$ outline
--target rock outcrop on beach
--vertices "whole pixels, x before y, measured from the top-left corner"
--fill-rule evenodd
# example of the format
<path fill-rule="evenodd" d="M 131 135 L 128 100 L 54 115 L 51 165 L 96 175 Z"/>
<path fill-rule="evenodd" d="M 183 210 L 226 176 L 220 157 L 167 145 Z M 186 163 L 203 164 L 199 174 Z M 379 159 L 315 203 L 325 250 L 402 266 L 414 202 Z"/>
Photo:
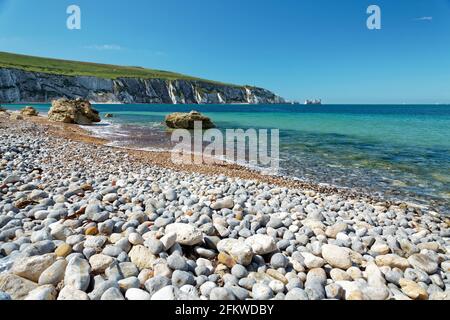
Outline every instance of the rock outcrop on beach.
<path fill-rule="evenodd" d="M 107 79 L 88 76 L 69 76 L 27 71 L 9 68 L 0 68 L 0 102 L 7 103 L 48 103 L 55 99 L 64 98 L 72 99 L 81 98 L 86 99 L 93 103 L 156 104 L 263 104 L 285 103 L 284 99 L 265 89 L 248 86 L 236 86 L 197 80 L 178 80 L 129 78 Z"/>
<path fill-rule="evenodd" d="M 202 122 L 202 129 L 210 129 L 215 127 L 214 123 L 207 117 L 196 111 L 192 111 L 189 113 L 173 113 L 165 117 L 165 122 L 168 127 L 174 129 L 187 129 L 189 130 L 194 129 L 195 122 Z"/>
<path fill-rule="evenodd" d="M 39 115 L 38 111 L 34 108 L 30 106 L 27 106 L 20 111 L 21 115 L 31 117 L 37 116 Z"/>
<path fill-rule="evenodd" d="M 22 115 L 19 113 L 15 112 L 10 114 L 10 119 L 15 120 L 22 120 L 24 119 Z"/>
<path fill-rule="evenodd" d="M 93 109 L 89 101 L 84 100 L 80 99 L 71 100 L 67 99 L 59 99 L 53 101 L 50 109 L 48 113 L 48 118 L 50 121 L 67 123 L 83 125 L 89 125 L 95 122 L 100 122 L 99 112 L 97 110 Z"/>

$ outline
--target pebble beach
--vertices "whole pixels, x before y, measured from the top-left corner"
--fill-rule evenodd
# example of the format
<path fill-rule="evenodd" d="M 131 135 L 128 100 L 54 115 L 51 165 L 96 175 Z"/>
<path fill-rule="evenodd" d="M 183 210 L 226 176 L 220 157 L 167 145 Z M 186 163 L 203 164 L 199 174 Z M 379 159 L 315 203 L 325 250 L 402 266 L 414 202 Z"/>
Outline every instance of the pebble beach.
<path fill-rule="evenodd" d="M 450 300 L 450 219 L 443 214 L 406 203 L 393 203 L 346 191 L 289 181 L 274 177 L 268 177 L 231 165 L 224 167 L 177 167 L 169 162 L 169 155 L 120 149 L 107 146 L 105 141 L 88 135 L 76 126 L 51 125 L 43 119 L 12 120 L 6 112 L 0 114 L 0 300 L 326 300 Z"/>

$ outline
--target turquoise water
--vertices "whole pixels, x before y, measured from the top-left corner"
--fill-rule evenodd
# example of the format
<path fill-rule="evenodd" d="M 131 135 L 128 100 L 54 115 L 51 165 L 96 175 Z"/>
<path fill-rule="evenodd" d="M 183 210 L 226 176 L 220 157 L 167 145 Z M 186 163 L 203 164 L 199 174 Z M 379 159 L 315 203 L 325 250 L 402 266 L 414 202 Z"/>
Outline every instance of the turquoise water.
<path fill-rule="evenodd" d="M 219 128 L 276 128 L 280 130 L 280 153 L 282 173 L 313 182 L 332 184 L 343 187 L 350 187 L 374 194 L 426 204 L 446 214 L 450 209 L 450 105 L 328 105 L 318 106 L 288 105 L 217 105 L 197 106 L 175 105 L 96 105 L 98 111 L 113 113 L 112 126 L 103 127 L 105 134 L 129 144 L 141 147 L 151 147 L 160 146 L 167 142 L 168 136 L 160 124 L 169 112 L 197 110 L 212 118 Z M 48 111 L 48 105 L 37 105 L 38 109 L 44 112 Z"/>

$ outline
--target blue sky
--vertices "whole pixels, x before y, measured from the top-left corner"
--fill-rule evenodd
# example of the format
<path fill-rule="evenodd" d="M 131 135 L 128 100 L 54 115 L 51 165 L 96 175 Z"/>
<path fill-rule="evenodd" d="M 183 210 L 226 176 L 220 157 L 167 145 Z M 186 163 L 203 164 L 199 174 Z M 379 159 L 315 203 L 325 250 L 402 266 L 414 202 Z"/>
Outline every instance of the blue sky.
<path fill-rule="evenodd" d="M 109 0 L 0 0 L 0 50 L 42 56 L 128 65 L 136 65 L 178 72 L 231 83 L 255 85 L 267 88 L 289 99 L 323 98 L 326 103 L 450 103 L 450 0 L 251 0 L 133 0 L 127 1 Z M 372 4 L 380 5 L 382 12 L 382 29 L 374 31 L 366 29 L 366 8 Z M 82 29 L 74 31 L 66 29 L 66 8 L 72 4 L 80 5 L 82 13 Z"/>

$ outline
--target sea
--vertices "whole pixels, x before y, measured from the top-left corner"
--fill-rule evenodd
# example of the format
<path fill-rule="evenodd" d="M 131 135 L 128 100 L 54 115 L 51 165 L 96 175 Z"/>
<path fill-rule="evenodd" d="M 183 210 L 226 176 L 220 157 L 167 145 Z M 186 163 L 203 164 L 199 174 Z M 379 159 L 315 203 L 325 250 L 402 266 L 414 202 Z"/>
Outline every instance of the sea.
<path fill-rule="evenodd" d="M 442 214 L 450 214 L 450 105 L 227 105 L 116 105 L 103 104 L 94 106 L 103 115 L 110 112 L 114 117 L 90 128 L 97 135 L 110 139 L 113 145 L 130 148 L 153 150 L 170 150 L 170 134 L 162 123 L 166 115 L 175 112 L 199 111 L 211 118 L 220 130 L 233 129 L 278 129 L 280 136 L 280 175 L 308 182 L 352 189 L 388 200 L 401 200 L 425 206 Z M 45 115 L 49 109 L 50 104 L 33 105 Z M 20 109 L 25 105 L 9 105 L 9 109 Z"/>

